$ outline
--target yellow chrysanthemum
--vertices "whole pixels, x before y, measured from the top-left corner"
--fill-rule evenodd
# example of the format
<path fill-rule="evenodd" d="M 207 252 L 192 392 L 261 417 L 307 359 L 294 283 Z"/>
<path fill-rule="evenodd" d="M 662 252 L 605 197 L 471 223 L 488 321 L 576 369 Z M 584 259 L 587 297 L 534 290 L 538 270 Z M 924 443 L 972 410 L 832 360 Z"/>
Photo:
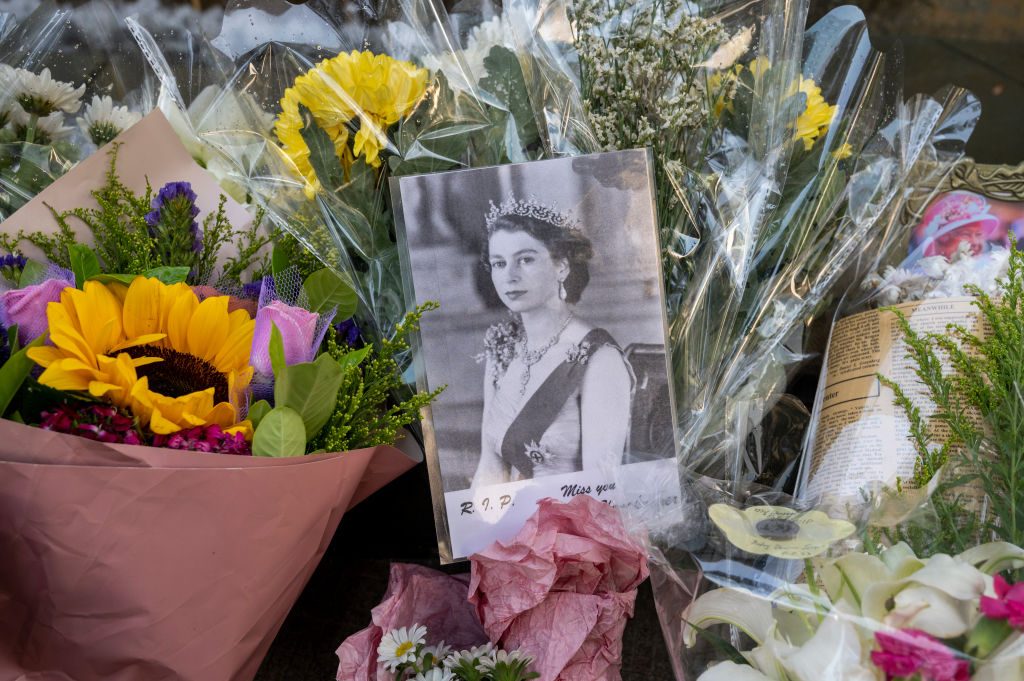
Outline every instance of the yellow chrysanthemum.
<path fill-rule="evenodd" d="M 298 109 L 300 102 L 310 110 L 317 124 L 326 131 L 333 141 L 339 159 L 347 169 L 356 156 L 363 155 L 367 163 L 375 167 L 380 166 L 380 152 L 387 144 L 386 130 L 411 112 L 426 90 L 428 71 L 411 63 L 394 59 L 386 55 L 376 55 L 369 51 L 352 51 L 321 62 L 313 69 L 297 78 L 294 87 L 287 89 L 281 103 L 282 111 L 275 125 L 275 131 L 286 152 L 311 186 L 315 187 L 315 175 L 309 163 L 309 150 L 301 136 L 304 125 Z M 349 133 L 356 119 L 358 126 L 349 149 Z"/>
<path fill-rule="evenodd" d="M 156 279 L 138 277 L 120 296 L 99 282 L 86 282 L 84 291 L 68 287 L 62 293 L 60 302 L 48 304 L 47 313 L 52 345 L 30 349 L 29 357 L 45 368 L 39 382 L 59 390 L 89 392 L 131 412 L 154 433 L 166 435 L 188 427 L 216 424 L 231 432 L 251 433 L 251 423 L 238 421 L 238 410 L 253 373 L 249 360 L 255 323 L 245 311 L 228 312 L 228 297 L 211 297 L 201 302 L 186 284 L 166 285 Z"/>
<path fill-rule="evenodd" d="M 799 91 L 806 95 L 806 104 L 803 113 L 797 118 L 794 139 L 802 139 L 805 150 L 810 150 L 817 139 L 827 131 L 835 115 L 837 107 L 826 102 L 814 80 L 800 77 L 799 82 Z"/>

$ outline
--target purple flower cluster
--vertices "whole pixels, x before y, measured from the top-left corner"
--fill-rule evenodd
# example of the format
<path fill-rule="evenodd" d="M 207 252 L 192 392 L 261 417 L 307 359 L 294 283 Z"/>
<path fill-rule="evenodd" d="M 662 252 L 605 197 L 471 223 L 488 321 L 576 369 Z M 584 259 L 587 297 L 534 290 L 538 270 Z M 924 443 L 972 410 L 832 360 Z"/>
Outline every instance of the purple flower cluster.
<path fill-rule="evenodd" d="M 0 269 L 7 269 L 21 271 L 27 263 L 27 259 L 22 255 L 8 254 L 0 257 Z"/>
<path fill-rule="evenodd" d="M 114 406 L 92 405 L 77 408 L 69 405 L 59 405 L 54 410 L 41 412 L 40 428 L 47 430 L 74 435 L 106 443 L 143 444 L 132 418 L 120 413 Z"/>
<path fill-rule="evenodd" d="M 189 429 L 179 431 L 170 435 L 154 435 L 153 446 L 180 450 L 241 455 L 251 455 L 251 448 L 242 433 L 226 434 L 221 427 L 215 424 L 204 426 L 199 426 Z"/>
<path fill-rule="evenodd" d="M 355 347 L 360 339 L 360 330 L 353 317 L 340 322 L 334 326 L 340 340 L 350 347 Z"/>
<path fill-rule="evenodd" d="M 150 235 L 155 238 L 159 237 L 157 228 L 168 217 L 168 213 L 175 215 L 181 215 L 186 213 L 191 218 L 190 231 L 192 235 L 192 250 L 197 253 L 201 251 L 203 246 L 202 235 L 198 222 L 194 219 L 198 216 L 199 210 L 196 205 L 197 197 L 189 182 L 169 182 L 163 186 L 151 203 L 151 211 L 145 217 L 145 221 L 150 229 Z"/>
<path fill-rule="evenodd" d="M 241 297 L 244 299 L 259 300 L 264 283 L 264 278 L 260 278 L 249 283 L 242 284 L 242 293 Z"/>

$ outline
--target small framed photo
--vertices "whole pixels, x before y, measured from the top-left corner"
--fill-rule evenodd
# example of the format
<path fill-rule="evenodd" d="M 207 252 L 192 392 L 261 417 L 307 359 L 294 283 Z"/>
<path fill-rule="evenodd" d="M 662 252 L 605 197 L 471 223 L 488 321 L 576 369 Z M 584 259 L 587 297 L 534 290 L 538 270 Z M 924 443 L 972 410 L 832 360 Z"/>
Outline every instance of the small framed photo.
<path fill-rule="evenodd" d="M 422 389 L 448 386 L 424 415 L 424 431 L 441 557 L 446 562 L 462 559 L 498 540 L 511 539 L 545 496 L 563 499 L 587 493 L 610 504 L 663 505 L 679 502 L 674 410 L 666 351 L 666 317 L 650 155 L 644 149 L 399 178 L 391 181 L 409 303 L 439 302 L 440 308 L 423 316 L 417 356 L 417 379 Z"/>

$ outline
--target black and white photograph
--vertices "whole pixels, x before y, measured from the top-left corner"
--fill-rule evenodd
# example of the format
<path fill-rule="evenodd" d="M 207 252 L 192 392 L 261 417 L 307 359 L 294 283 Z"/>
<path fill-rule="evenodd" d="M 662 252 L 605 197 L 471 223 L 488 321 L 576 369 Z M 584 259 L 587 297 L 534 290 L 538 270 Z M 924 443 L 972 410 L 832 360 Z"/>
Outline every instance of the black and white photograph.
<path fill-rule="evenodd" d="M 417 372 L 421 388 L 447 386 L 426 415 L 425 431 L 441 551 L 456 559 L 516 532 L 538 499 L 587 493 L 616 504 L 622 473 L 635 466 L 637 475 L 674 478 L 675 450 L 672 403 L 665 350 L 666 324 L 649 155 L 639 150 L 401 178 L 394 184 L 409 303 L 438 302 L 439 308 L 423 316 Z"/>

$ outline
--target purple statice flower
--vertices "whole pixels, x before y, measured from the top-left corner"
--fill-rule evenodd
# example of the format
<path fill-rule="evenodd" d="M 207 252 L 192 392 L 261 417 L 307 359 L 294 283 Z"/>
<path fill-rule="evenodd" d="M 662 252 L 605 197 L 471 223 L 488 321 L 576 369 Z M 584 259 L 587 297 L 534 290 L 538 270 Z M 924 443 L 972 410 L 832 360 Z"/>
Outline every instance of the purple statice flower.
<path fill-rule="evenodd" d="M 178 219 L 184 221 L 185 214 L 191 219 L 189 229 L 192 239 L 191 250 L 197 253 L 202 250 L 202 234 L 198 223 L 195 219 L 200 212 L 196 205 L 197 197 L 189 182 L 181 181 L 167 183 L 159 191 L 157 195 L 151 202 L 151 210 L 145 217 L 145 221 L 150 230 L 150 236 L 154 238 L 161 238 L 160 227 L 166 228 L 165 222 L 169 219 Z"/>
<path fill-rule="evenodd" d="M 168 435 L 154 435 L 153 446 L 179 450 L 240 455 L 251 455 L 251 448 L 242 433 L 227 433 L 219 426 L 214 424 L 182 430 Z"/>
<path fill-rule="evenodd" d="M 360 330 L 353 317 L 340 322 L 334 326 L 340 340 L 350 347 L 356 347 L 360 339 Z"/>
<path fill-rule="evenodd" d="M 261 278 L 254 281 L 242 285 L 242 293 L 241 297 L 244 299 L 259 300 L 264 283 L 264 278 Z"/>
<path fill-rule="evenodd" d="M 27 263 L 25 256 L 17 254 L 6 254 L 0 258 L 0 268 L 21 271 Z"/>
<path fill-rule="evenodd" d="M 142 442 L 133 419 L 121 413 L 114 406 L 94 405 L 79 407 L 62 404 L 51 410 L 41 412 L 40 428 L 56 432 L 74 435 L 101 442 L 139 445 Z"/>

